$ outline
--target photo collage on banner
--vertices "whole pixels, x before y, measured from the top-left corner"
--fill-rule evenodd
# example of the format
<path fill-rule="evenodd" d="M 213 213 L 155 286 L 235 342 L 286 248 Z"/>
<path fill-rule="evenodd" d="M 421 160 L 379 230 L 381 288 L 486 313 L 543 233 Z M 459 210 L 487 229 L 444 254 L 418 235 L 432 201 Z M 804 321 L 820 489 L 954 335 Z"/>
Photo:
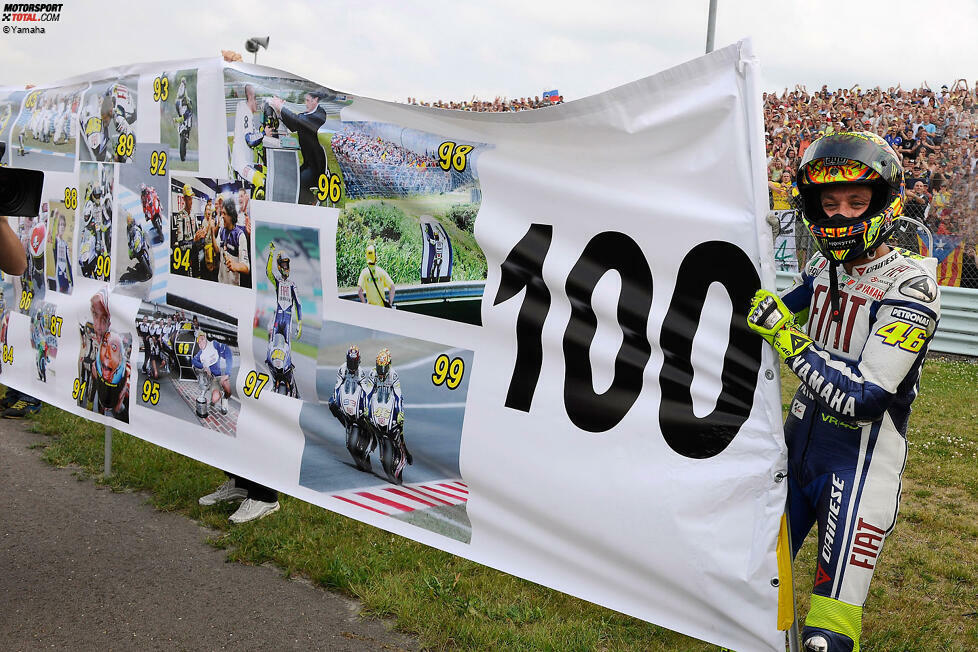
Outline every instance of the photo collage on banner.
<path fill-rule="evenodd" d="M 24 92 L 13 92 L 10 97 L 23 96 L 23 103 L 7 143 L 8 152 L 7 163 L 13 166 L 49 171 L 72 172 L 75 168 L 79 125 L 78 121 L 84 94 L 90 85 L 86 83 L 63 87 L 35 89 Z"/>
<path fill-rule="evenodd" d="M 336 205 L 341 207 L 336 240 L 337 281 L 341 298 L 473 324 L 481 324 L 481 303 L 487 272 L 487 259 L 474 238 L 474 225 L 481 201 L 481 190 L 478 178 L 478 158 L 487 145 L 457 141 L 440 136 L 381 122 L 344 122 L 331 133 L 320 132 L 323 140 L 329 144 L 329 156 L 337 162 L 344 190 Z"/>

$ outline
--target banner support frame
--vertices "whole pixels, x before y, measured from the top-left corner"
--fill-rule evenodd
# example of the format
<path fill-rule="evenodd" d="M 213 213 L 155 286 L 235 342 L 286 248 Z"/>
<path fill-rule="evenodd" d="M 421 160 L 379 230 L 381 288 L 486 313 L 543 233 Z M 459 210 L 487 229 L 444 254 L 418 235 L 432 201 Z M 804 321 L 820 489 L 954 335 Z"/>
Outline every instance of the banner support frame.
<path fill-rule="evenodd" d="M 112 455 L 112 429 L 109 425 L 105 425 L 104 435 L 105 433 L 104 452 L 104 466 L 103 477 L 109 477 L 112 473 L 111 469 Z"/>

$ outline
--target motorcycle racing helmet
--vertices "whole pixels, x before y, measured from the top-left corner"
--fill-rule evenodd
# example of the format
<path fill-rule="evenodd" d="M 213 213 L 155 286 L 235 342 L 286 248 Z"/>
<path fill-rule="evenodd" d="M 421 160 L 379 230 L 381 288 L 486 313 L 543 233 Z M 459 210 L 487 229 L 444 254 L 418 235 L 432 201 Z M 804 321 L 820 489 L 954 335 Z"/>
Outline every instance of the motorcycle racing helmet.
<path fill-rule="evenodd" d="M 288 278 L 290 271 L 290 257 L 280 251 L 277 256 L 276 261 L 279 273 L 281 274 L 283 278 Z"/>
<path fill-rule="evenodd" d="M 347 370 L 353 373 L 356 373 L 359 367 L 360 361 L 360 353 L 357 345 L 351 345 L 346 354 L 346 364 Z"/>
<path fill-rule="evenodd" d="M 902 214 L 904 199 L 904 172 L 899 158 L 888 143 L 874 133 L 864 131 L 860 132 L 839 132 L 818 139 L 807 148 L 799 164 L 797 179 L 802 207 L 802 218 L 818 249 L 829 261 L 836 264 L 853 261 L 878 248 L 890 235 L 894 227 L 894 221 Z M 864 185 L 872 188 L 872 198 L 866 211 L 858 218 L 847 218 L 840 215 L 827 215 L 822 207 L 821 198 L 823 189 L 845 185 Z"/>
<path fill-rule="evenodd" d="M 371 244 L 366 247 L 365 255 L 366 261 L 368 265 L 372 265 L 376 264 L 377 258 L 375 249 L 374 245 Z"/>
<path fill-rule="evenodd" d="M 376 372 L 378 380 L 382 382 L 387 380 L 391 365 L 391 354 L 389 348 L 384 348 L 379 351 L 376 358 Z"/>
<path fill-rule="evenodd" d="M 278 132 L 280 125 L 280 121 L 273 108 L 266 99 L 263 110 L 263 117 L 264 125 L 270 127 L 273 132 Z"/>

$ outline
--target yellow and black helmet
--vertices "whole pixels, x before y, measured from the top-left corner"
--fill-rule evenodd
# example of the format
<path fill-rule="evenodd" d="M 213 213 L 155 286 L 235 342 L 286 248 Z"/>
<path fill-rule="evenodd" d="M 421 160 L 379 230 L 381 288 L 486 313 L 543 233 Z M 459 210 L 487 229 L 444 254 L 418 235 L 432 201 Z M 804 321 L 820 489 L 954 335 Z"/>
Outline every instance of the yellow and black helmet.
<path fill-rule="evenodd" d="M 831 262 L 840 263 L 853 261 L 874 250 L 888 238 L 894 227 L 894 221 L 902 214 L 904 202 L 904 172 L 898 156 L 887 142 L 872 132 L 839 132 L 819 138 L 807 148 L 799 163 L 797 183 L 802 205 L 804 223 L 812 235 L 818 249 Z M 821 202 L 821 191 L 827 187 L 859 183 L 870 186 L 873 192 L 869 207 L 863 215 L 854 219 L 825 214 Z"/>

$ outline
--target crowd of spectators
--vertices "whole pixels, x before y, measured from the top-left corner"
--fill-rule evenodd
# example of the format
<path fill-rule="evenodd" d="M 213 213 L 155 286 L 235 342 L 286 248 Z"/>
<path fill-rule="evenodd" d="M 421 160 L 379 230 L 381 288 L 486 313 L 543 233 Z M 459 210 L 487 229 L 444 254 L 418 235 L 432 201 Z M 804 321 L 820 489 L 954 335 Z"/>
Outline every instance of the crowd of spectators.
<path fill-rule="evenodd" d="M 347 195 L 353 198 L 401 196 L 418 193 L 438 193 L 449 192 L 472 180 L 471 173 L 460 173 L 442 170 L 434 153 L 419 153 L 358 128 L 348 128 L 334 136 L 331 142 L 332 150 L 343 171 Z"/>
<path fill-rule="evenodd" d="M 906 214 L 921 219 L 933 233 L 963 237 L 973 242 L 978 234 L 978 222 L 975 218 L 978 195 L 978 177 L 975 173 L 978 158 L 978 80 L 973 88 L 962 78 L 935 91 L 926 82 L 910 90 L 900 87 L 862 89 L 857 86 L 831 91 L 825 86 L 813 93 L 799 84 L 792 90 L 763 94 L 769 176 L 773 209 L 784 209 L 790 206 L 797 163 L 810 143 L 821 135 L 844 130 L 869 130 L 881 135 L 902 158 L 906 173 Z"/>
<path fill-rule="evenodd" d="M 510 112 L 542 108 L 556 104 L 563 103 L 563 96 L 558 96 L 556 101 L 552 101 L 548 98 L 542 99 L 538 96 L 507 99 L 498 96 L 492 101 L 478 99 L 474 97 L 468 101 L 448 101 L 438 100 L 430 102 L 411 97 L 407 97 L 407 103 L 411 105 L 476 112 Z"/>

